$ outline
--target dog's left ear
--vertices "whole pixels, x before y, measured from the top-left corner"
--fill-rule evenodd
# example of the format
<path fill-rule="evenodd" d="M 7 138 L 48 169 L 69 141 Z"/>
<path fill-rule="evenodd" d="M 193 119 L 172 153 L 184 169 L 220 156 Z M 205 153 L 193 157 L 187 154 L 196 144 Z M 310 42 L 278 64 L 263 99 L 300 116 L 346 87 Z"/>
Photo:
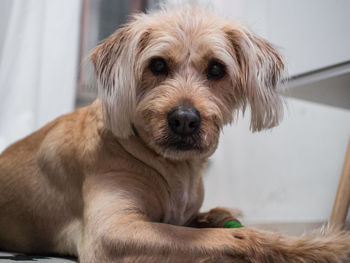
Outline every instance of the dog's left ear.
<path fill-rule="evenodd" d="M 134 115 L 136 100 L 136 85 L 140 82 L 141 76 L 141 70 L 137 62 L 137 57 L 145 46 L 148 33 L 142 21 L 142 14 L 118 30 L 98 46 L 94 49 L 90 57 L 95 69 L 97 77 L 99 96 L 102 102 L 103 116 L 108 129 L 112 131 L 115 136 L 122 138 L 126 138 L 133 134 L 132 123 Z"/>
<path fill-rule="evenodd" d="M 274 46 L 262 38 L 250 33 L 244 26 L 237 24 L 225 26 L 224 30 L 233 48 L 233 56 L 238 66 L 234 75 L 235 96 L 239 98 L 238 102 L 244 111 L 247 105 L 250 104 L 251 114 L 251 122 L 250 127 L 252 131 L 258 131 L 271 128 L 278 125 L 283 115 L 283 103 L 278 91 L 284 71 L 284 63 L 282 57 Z"/>

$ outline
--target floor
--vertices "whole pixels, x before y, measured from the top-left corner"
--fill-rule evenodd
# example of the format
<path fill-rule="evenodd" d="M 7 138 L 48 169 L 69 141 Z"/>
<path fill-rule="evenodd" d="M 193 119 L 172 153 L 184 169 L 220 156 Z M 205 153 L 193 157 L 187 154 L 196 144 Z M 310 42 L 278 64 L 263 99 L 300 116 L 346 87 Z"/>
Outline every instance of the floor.
<path fill-rule="evenodd" d="M 30 263 L 38 262 L 43 263 L 73 263 L 78 262 L 73 258 L 62 258 L 47 256 L 26 255 L 17 253 L 14 253 L 0 252 L 0 262 L 3 263 L 12 263 L 16 262 L 23 263 L 27 262 Z"/>

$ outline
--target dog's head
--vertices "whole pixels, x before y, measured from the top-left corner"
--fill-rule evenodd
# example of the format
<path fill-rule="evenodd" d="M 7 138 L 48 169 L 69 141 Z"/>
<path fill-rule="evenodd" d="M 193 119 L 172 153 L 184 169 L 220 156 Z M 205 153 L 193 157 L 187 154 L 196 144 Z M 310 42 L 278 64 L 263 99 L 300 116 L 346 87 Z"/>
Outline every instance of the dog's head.
<path fill-rule="evenodd" d="M 278 124 L 283 110 L 281 100 L 276 90 L 279 84 L 284 65 L 280 55 L 273 46 L 263 39 L 249 32 L 245 27 L 235 22 L 228 22 L 201 9 L 193 7 L 186 7 L 170 11 L 161 11 L 147 15 L 138 15 L 130 22 L 118 30 L 95 49 L 91 57 L 97 73 L 99 90 L 105 119 L 107 126 L 116 136 L 125 138 L 136 133 L 155 151 L 169 158 L 180 159 L 208 156 L 216 149 L 220 132 L 224 125 L 231 122 L 240 110 L 244 111 L 249 104 L 251 113 L 251 131 L 257 131 L 270 128 Z"/>

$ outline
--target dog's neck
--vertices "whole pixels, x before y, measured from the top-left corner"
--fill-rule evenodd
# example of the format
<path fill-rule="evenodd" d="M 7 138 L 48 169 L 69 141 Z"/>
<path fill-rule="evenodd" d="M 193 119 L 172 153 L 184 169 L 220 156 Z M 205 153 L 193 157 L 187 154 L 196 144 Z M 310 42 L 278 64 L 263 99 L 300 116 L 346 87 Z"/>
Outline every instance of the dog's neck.
<path fill-rule="evenodd" d="M 126 151 L 130 154 L 135 158 L 147 164 L 151 167 L 159 172 L 160 174 L 165 175 L 169 173 L 169 168 L 172 167 L 176 169 L 183 166 L 187 166 L 189 168 L 194 166 L 198 169 L 202 170 L 207 162 L 207 158 L 203 159 L 174 160 L 166 158 L 161 155 L 157 153 L 146 145 L 144 141 L 138 136 L 131 136 L 126 139 L 122 139 L 118 138 L 117 140 L 124 149 Z"/>

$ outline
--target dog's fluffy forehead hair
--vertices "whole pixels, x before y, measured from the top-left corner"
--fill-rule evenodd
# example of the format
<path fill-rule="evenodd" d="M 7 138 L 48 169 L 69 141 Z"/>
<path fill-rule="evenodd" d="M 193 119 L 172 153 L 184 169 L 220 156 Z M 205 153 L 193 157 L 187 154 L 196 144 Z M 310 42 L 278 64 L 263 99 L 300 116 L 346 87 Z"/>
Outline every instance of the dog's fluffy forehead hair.
<path fill-rule="evenodd" d="M 171 10 L 167 9 L 159 11 L 149 15 L 144 15 L 140 20 L 140 26 L 147 30 L 148 34 L 147 45 L 143 50 L 143 54 L 142 58 L 145 60 L 155 56 L 162 56 L 171 57 L 175 62 L 182 63 L 187 59 L 192 62 L 198 62 L 205 56 L 209 55 L 222 61 L 229 66 L 233 66 L 232 56 L 230 56 L 229 42 L 223 30 L 225 27 L 225 21 L 204 9 L 188 6 L 175 8 Z"/>
<path fill-rule="evenodd" d="M 155 13 L 145 14 L 142 15 L 143 22 L 146 22 L 149 26 L 169 32 L 179 33 L 180 36 L 186 36 L 182 34 L 184 33 L 188 36 L 194 36 L 198 33 L 198 30 L 207 30 L 208 32 L 216 30 L 220 28 L 226 24 L 226 20 L 223 19 L 205 9 L 194 6 L 186 5 L 181 7 L 166 8 L 153 12 Z M 135 18 L 137 19 L 141 17 L 137 15 Z"/>

